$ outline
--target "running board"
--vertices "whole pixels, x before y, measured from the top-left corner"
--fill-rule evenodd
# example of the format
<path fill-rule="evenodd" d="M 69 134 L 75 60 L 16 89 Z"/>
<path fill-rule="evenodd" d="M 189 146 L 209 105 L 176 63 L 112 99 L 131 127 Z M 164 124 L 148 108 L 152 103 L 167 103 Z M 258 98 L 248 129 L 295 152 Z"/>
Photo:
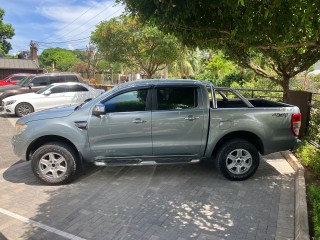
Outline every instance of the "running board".
<path fill-rule="evenodd" d="M 96 161 L 95 160 L 94 165 L 99 166 L 140 166 L 159 165 L 163 165 L 182 164 L 192 164 L 199 163 L 200 161 L 200 159 L 194 159 L 187 161 L 171 161 L 173 162 L 165 161 L 161 161 L 160 159 L 157 161 L 144 161 L 136 159 L 134 160 L 128 160 L 108 161 Z"/>

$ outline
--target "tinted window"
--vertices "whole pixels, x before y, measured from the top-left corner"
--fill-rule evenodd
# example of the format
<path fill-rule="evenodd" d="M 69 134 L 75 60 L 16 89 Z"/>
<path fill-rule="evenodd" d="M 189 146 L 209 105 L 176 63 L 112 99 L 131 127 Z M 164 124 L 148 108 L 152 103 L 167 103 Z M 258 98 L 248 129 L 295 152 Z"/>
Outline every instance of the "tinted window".
<path fill-rule="evenodd" d="M 34 86 L 44 86 L 48 85 L 48 81 L 47 77 L 39 77 L 35 78 L 30 82 L 34 84 Z"/>
<path fill-rule="evenodd" d="M 14 81 L 15 81 L 23 79 L 25 76 L 16 76 L 12 78 L 10 79 Z"/>
<path fill-rule="evenodd" d="M 51 93 L 62 93 L 67 91 L 68 87 L 67 85 L 59 85 L 61 86 L 52 87 L 54 88 L 50 89 Z"/>
<path fill-rule="evenodd" d="M 68 75 L 66 76 L 65 77 L 65 81 L 68 82 L 78 82 L 78 78 L 74 75 Z"/>
<path fill-rule="evenodd" d="M 148 90 L 146 89 L 140 89 L 142 90 L 138 90 L 124 93 L 117 96 L 105 102 L 103 102 L 106 107 L 106 112 L 122 112 L 141 111 L 145 111 L 146 109 L 146 103 Z"/>
<path fill-rule="evenodd" d="M 157 88 L 157 96 L 158 110 L 167 110 L 188 109 L 197 107 L 198 100 L 197 99 L 197 88 L 195 87 L 167 87 L 163 88 Z"/>
<path fill-rule="evenodd" d="M 65 82 L 64 79 L 64 77 L 62 76 L 50 76 L 49 79 L 50 84 L 53 83 L 60 83 Z"/>
<path fill-rule="evenodd" d="M 88 89 L 80 85 L 70 85 L 69 88 L 69 90 L 67 91 L 72 92 L 77 92 L 84 91 L 88 91 Z"/>

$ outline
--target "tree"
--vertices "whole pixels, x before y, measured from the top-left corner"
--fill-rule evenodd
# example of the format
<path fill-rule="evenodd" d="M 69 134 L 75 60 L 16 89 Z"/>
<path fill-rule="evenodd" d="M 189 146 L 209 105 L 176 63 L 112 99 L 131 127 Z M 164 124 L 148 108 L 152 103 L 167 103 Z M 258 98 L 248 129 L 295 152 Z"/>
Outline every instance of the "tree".
<path fill-rule="evenodd" d="M 39 57 L 39 61 L 40 65 L 41 66 L 49 70 L 49 69 L 52 70 L 54 64 L 54 68 L 55 68 L 60 71 L 73 71 L 75 68 L 77 63 L 81 62 L 81 60 L 80 59 L 76 57 L 74 53 L 68 50 L 60 48 L 50 48 L 44 50 Z"/>
<path fill-rule="evenodd" d="M 117 62 L 126 64 L 126 65 L 140 69 L 148 78 L 152 78 L 154 73 L 165 68 L 166 64 L 169 64 L 178 58 L 179 54 L 179 43 L 173 36 L 163 33 L 155 27 L 148 25 L 142 26 L 137 18 L 125 17 L 119 17 L 100 23 L 97 28 L 91 35 L 91 41 L 96 44 L 107 60 L 111 63 Z"/>
<path fill-rule="evenodd" d="M 3 19 L 5 12 L 3 9 L 0 9 L 0 53 L 5 54 L 6 54 L 12 49 L 11 45 L 7 40 L 7 39 L 11 39 L 14 35 L 14 30 L 11 24 L 7 24 L 3 23 Z"/>
<path fill-rule="evenodd" d="M 259 1 L 251 0 L 228 0 L 220 1 L 204 0 L 200 1 L 188 0 L 117 0 L 126 4 L 128 11 L 135 15 L 139 15 L 144 21 L 153 21 L 161 29 L 174 34 L 187 43 L 207 46 L 214 42 L 218 42 L 223 43 L 226 39 L 236 42 L 245 46 L 251 46 L 256 48 L 267 49 L 292 48 L 302 46 L 320 46 L 319 37 L 319 19 L 320 17 L 319 0 L 289 0 L 285 1 L 281 0 L 263 0 Z"/>
<path fill-rule="evenodd" d="M 251 69 L 261 76 L 268 78 L 280 85 L 284 91 L 284 100 L 287 102 L 290 79 L 300 72 L 306 70 L 320 58 L 320 33 L 319 22 L 320 16 L 319 1 L 291 0 L 286 1 L 278 0 L 270 1 L 266 0 L 258 1 L 251 0 L 199 1 L 187 0 L 185 1 L 121 0 L 127 4 L 127 8 L 131 13 L 139 15 L 143 21 L 153 21 L 160 29 L 175 35 L 184 43 L 192 47 L 215 48 L 224 49 L 227 56 L 238 64 Z"/>
<path fill-rule="evenodd" d="M 169 66 L 169 71 L 170 75 L 174 77 L 183 78 L 187 79 L 197 74 L 201 67 L 201 59 L 202 61 L 200 54 L 202 53 L 198 50 L 191 50 L 187 48 L 185 48 L 181 50 L 180 57 L 175 61 L 171 64 Z"/>
<path fill-rule="evenodd" d="M 284 101 L 288 102 L 288 97 L 290 82 L 297 74 L 306 70 L 320 58 L 320 48 L 310 47 L 285 48 L 283 49 L 263 49 L 245 48 L 242 46 L 235 44 L 229 44 L 225 47 L 225 51 L 229 56 L 233 60 L 241 66 L 251 69 L 257 74 L 261 76 L 269 79 L 281 86 L 284 92 Z"/>

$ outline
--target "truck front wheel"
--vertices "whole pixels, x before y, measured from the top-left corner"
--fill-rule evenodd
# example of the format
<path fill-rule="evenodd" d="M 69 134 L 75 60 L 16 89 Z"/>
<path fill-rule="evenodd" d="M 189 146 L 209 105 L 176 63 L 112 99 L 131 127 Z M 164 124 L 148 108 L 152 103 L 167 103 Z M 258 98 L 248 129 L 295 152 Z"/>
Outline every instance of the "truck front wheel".
<path fill-rule="evenodd" d="M 33 172 L 38 179 L 46 183 L 51 185 L 55 185 L 64 184 L 70 182 L 74 176 L 76 172 L 77 163 L 76 159 L 76 155 L 73 149 L 66 144 L 58 142 L 52 142 L 44 145 L 38 148 L 34 153 L 31 160 L 31 165 Z"/>
<path fill-rule="evenodd" d="M 217 165 L 221 173 L 227 178 L 231 180 L 235 180 L 237 181 L 244 180 L 252 176 L 256 171 L 259 165 L 260 157 L 256 147 L 249 142 L 245 140 L 241 139 L 233 139 L 226 142 L 220 149 L 217 154 Z"/>

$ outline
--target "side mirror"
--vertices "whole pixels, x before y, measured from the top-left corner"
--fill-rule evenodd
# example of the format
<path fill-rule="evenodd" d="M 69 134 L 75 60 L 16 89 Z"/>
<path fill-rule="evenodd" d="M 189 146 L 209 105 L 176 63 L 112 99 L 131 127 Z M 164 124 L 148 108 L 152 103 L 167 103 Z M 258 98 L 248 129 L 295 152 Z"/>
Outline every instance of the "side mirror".
<path fill-rule="evenodd" d="M 35 85 L 32 83 L 31 83 L 27 86 L 30 88 L 31 88 Z"/>
<path fill-rule="evenodd" d="M 105 105 L 100 103 L 96 104 L 93 111 L 93 115 L 100 116 L 100 115 L 104 115 L 106 112 Z"/>
<path fill-rule="evenodd" d="M 50 90 L 46 90 L 43 94 L 46 96 L 50 95 L 52 92 Z"/>

